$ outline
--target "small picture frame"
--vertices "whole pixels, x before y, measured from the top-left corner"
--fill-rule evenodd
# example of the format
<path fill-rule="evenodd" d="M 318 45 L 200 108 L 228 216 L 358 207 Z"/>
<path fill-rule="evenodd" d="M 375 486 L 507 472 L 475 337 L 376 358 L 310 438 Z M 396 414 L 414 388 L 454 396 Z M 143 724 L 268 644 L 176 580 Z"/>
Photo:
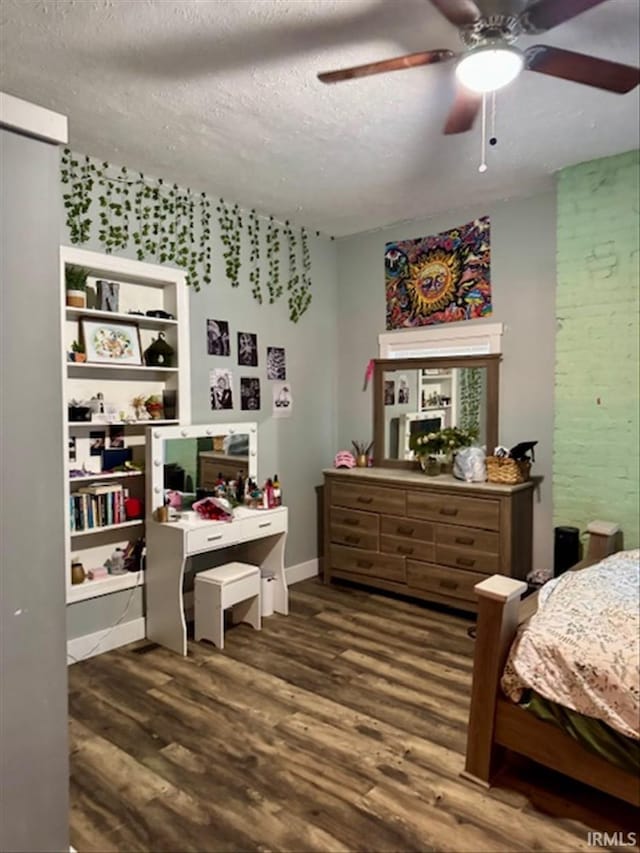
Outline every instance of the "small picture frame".
<path fill-rule="evenodd" d="M 84 345 L 88 363 L 129 365 L 134 366 L 142 366 L 142 357 L 138 324 L 124 321 L 97 320 L 83 316 L 80 320 L 81 339 Z"/>

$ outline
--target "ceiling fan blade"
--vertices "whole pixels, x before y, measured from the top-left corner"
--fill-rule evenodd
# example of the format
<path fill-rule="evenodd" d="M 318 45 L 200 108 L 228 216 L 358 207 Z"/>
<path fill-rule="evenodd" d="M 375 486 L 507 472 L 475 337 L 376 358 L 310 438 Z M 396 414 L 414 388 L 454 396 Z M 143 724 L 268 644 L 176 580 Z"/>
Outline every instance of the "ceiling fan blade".
<path fill-rule="evenodd" d="M 526 67 L 530 70 L 620 94 L 628 93 L 640 83 L 640 69 L 630 66 L 550 46 L 537 45 L 528 48 L 525 52 L 526 56 Z"/>
<path fill-rule="evenodd" d="M 541 0 L 530 7 L 520 16 L 520 22 L 525 32 L 530 33 L 539 33 L 552 28 L 572 18 L 605 1 L 606 0 Z"/>
<path fill-rule="evenodd" d="M 470 130 L 474 123 L 480 108 L 482 101 L 482 95 L 468 90 L 458 84 L 453 105 L 447 118 L 443 132 L 447 135 L 457 134 Z"/>
<path fill-rule="evenodd" d="M 418 52 L 395 58 L 335 71 L 319 73 L 318 78 L 321 82 L 329 84 L 349 79 L 362 77 L 411 67 L 428 65 L 448 60 L 456 56 L 451 50 L 431 50 L 433 51 Z"/>
<path fill-rule="evenodd" d="M 476 4 L 473 0 L 429 0 L 453 25 L 460 27 L 470 25 L 474 23 L 482 16 Z"/>

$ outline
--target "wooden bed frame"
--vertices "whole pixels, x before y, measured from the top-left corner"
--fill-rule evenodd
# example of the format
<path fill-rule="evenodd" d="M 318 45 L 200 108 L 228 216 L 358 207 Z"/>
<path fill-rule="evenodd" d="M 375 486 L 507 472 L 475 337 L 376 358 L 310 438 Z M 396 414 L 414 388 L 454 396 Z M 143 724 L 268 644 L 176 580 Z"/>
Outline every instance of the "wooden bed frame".
<path fill-rule="evenodd" d="M 500 681 L 511 644 L 519 624 L 529 618 L 537 609 L 537 592 L 521 602 L 521 595 L 528 588 L 524 582 L 500 575 L 495 575 L 475 586 L 479 599 L 469 726 L 464 777 L 488 788 L 505 749 L 518 753 L 552 769 L 640 807 L 640 781 L 636 776 L 621 769 L 586 749 L 556 725 L 541 720 L 506 697 L 501 690 Z M 571 570 L 582 569 L 621 549 L 623 535 L 618 531 L 607 535 L 590 534 L 587 558 Z"/>

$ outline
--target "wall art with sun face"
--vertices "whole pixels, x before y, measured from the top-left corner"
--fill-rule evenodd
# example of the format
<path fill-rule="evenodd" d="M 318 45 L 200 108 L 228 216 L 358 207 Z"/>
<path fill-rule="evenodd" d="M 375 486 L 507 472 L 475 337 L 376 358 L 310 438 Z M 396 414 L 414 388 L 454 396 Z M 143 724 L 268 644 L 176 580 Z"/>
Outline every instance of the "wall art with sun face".
<path fill-rule="evenodd" d="M 460 227 L 429 237 L 387 243 L 385 249 L 386 324 L 388 330 L 473 319 L 488 316 L 492 313 L 490 274 L 490 217 L 481 217 Z"/>

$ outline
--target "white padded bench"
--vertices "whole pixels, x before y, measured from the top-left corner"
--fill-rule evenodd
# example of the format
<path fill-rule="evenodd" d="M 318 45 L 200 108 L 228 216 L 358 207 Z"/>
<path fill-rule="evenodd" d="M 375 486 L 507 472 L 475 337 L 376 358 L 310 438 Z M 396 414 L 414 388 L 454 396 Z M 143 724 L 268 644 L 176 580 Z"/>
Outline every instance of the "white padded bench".
<path fill-rule="evenodd" d="M 194 585 L 195 619 L 195 640 L 207 639 L 215 644 L 219 649 L 224 649 L 224 610 L 233 607 L 233 622 L 248 622 L 256 631 L 261 629 L 261 611 L 260 598 L 261 580 L 259 567 L 239 562 L 231 562 L 196 574 Z"/>

